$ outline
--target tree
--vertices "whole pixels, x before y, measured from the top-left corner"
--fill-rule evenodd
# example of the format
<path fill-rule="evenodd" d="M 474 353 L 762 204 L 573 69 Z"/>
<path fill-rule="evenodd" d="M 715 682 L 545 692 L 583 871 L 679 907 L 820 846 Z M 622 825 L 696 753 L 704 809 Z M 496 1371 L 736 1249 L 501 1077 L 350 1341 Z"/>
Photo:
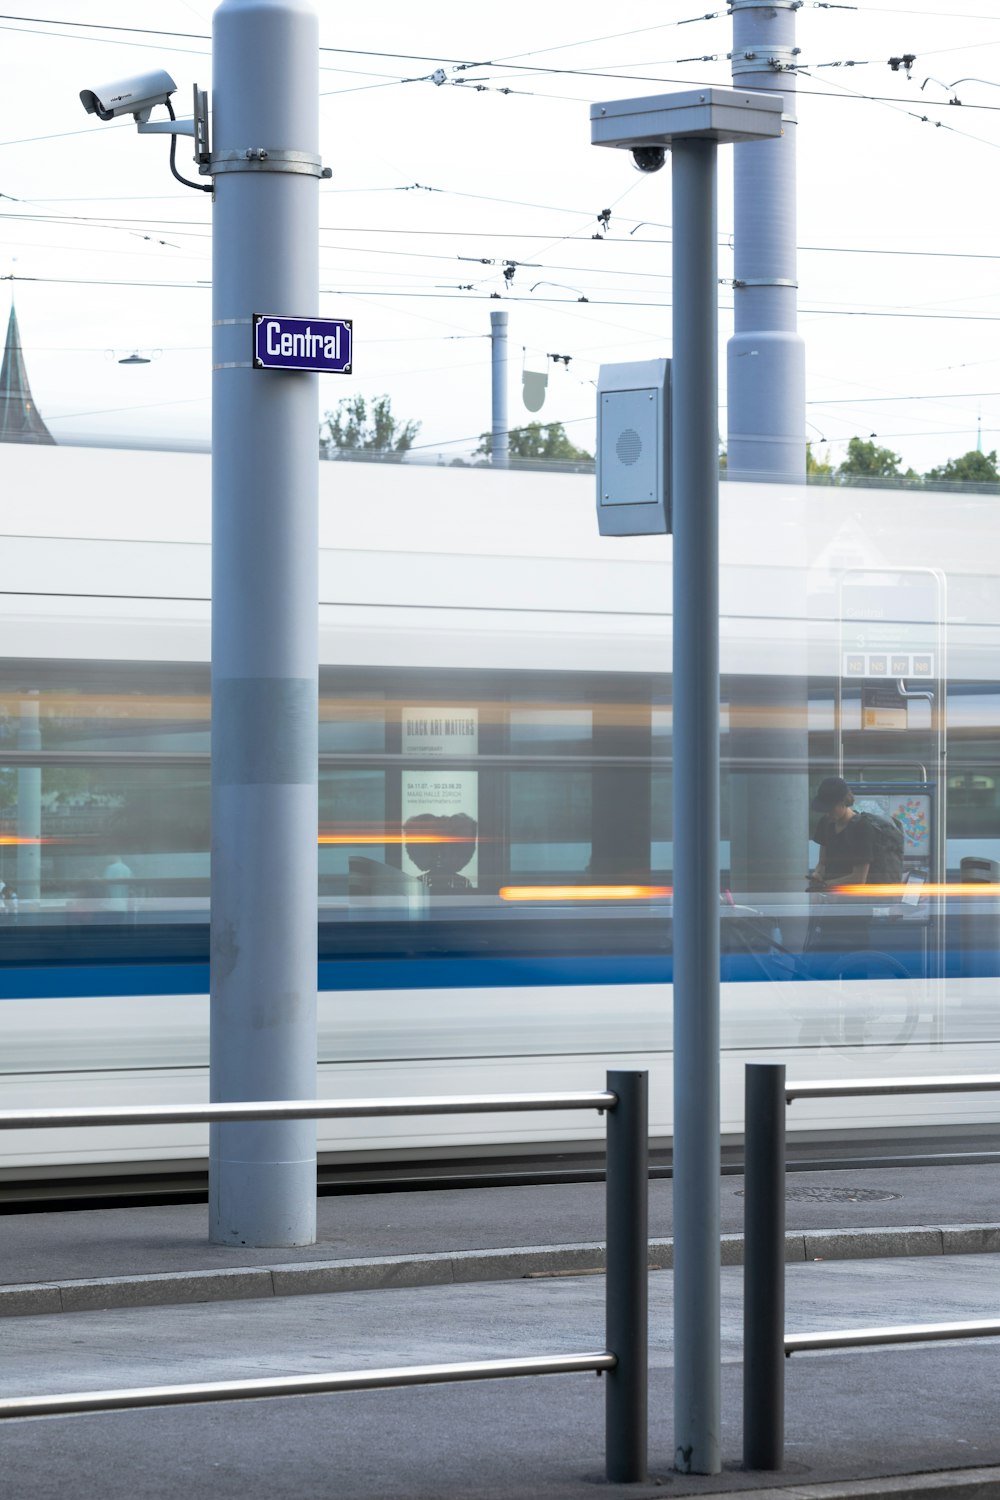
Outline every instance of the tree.
<path fill-rule="evenodd" d="M 332 458 L 338 452 L 364 453 L 385 457 L 398 462 L 411 447 L 421 425 L 418 421 L 399 421 L 393 416 L 390 397 L 384 394 L 372 400 L 370 408 L 362 395 L 342 398 L 334 412 L 327 412 L 320 427 L 320 455 Z"/>
<path fill-rule="evenodd" d="M 846 460 L 840 464 L 836 472 L 838 482 L 850 483 L 865 479 L 881 479 L 894 478 L 919 479 L 918 475 L 910 468 L 904 473 L 900 471 L 901 456 L 886 448 L 876 446 L 874 442 L 853 436 L 849 441 Z"/>
<path fill-rule="evenodd" d="M 995 484 L 1000 482 L 1000 474 L 997 467 L 997 453 L 995 449 L 986 455 L 977 450 L 971 450 L 959 458 L 949 460 L 942 466 L 929 470 L 924 477 L 927 483 L 956 482 L 971 484 Z"/>
<path fill-rule="evenodd" d="M 573 445 L 567 436 L 562 423 L 557 422 L 546 424 L 532 422 L 523 427 L 511 429 L 508 434 L 510 459 L 575 463 L 592 462 L 593 455 Z M 491 456 L 493 449 L 492 434 L 483 433 L 474 456 Z"/>
<path fill-rule="evenodd" d="M 822 460 L 818 459 L 813 452 L 811 443 L 806 443 L 806 473 L 808 477 L 832 477 L 834 472 L 830 459 L 830 453 L 828 448 Z"/>

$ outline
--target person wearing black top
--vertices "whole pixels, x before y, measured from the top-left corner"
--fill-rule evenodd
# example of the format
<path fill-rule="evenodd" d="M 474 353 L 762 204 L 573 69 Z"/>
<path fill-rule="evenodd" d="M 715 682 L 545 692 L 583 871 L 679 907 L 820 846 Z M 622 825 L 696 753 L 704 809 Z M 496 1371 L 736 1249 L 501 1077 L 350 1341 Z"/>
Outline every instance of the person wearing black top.
<path fill-rule="evenodd" d="M 822 814 L 812 836 L 820 846 L 820 858 L 810 876 L 811 888 L 827 889 L 837 885 L 862 885 L 867 883 L 874 850 L 871 824 L 853 811 L 854 795 L 843 778 L 832 777 L 824 780 L 811 804 L 812 810 Z"/>
<path fill-rule="evenodd" d="M 820 846 L 820 858 L 809 876 L 808 890 L 819 895 L 825 907 L 822 919 L 811 922 L 806 947 L 847 951 L 868 948 L 871 939 L 870 920 L 847 895 L 838 901 L 839 911 L 831 908 L 827 894 L 841 886 L 856 886 L 867 884 L 874 852 L 872 827 L 868 821 L 853 810 L 854 796 L 844 778 L 830 777 L 823 781 L 811 803 L 812 810 L 822 814 L 811 836 Z"/>

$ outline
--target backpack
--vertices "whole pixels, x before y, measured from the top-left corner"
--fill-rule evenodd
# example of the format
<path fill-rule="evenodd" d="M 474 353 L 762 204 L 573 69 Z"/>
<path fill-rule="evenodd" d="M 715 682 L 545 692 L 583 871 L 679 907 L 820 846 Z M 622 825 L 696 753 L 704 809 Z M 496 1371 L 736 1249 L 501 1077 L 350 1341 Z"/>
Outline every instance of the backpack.
<path fill-rule="evenodd" d="M 868 877 L 868 884 L 901 884 L 903 877 L 903 861 L 904 839 L 901 828 L 895 821 L 879 814 L 864 811 L 856 814 L 867 822 L 873 834 L 873 848 Z"/>

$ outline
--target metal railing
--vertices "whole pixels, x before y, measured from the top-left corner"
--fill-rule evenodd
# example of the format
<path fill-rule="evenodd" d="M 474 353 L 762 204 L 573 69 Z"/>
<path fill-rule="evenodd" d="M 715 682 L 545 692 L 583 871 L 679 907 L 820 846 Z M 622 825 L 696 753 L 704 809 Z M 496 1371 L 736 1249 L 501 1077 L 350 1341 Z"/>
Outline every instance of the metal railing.
<path fill-rule="evenodd" d="M 798 1099 L 1000 1091 L 1000 1075 L 947 1076 L 864 1081 L 839 1080 L 811 1083 L 786 1083 L 785 1064 L 754 1063 L 746 1065 L 745 1087 L 744 1362 L 744 1466 L 749 1469 L 779 1470 L 783 1467 L 785 1374 L 785 1358 L 798 1352 L 979 1337 L 1000 1336 L 1000 1320 L 983 1320 L 786 1334 L 785 1328 L 785 1130 L 787 1105 Z"/>
<path fill-rule="evenodd" d="M 648 1343 L 648 1074 L 643 1071 L 611 1071 L 605 1091 L 479 1095 L 344 1101 L 292 1101 L 14 1111 L 0 1112 L 0 1130 L 223 1122 L 246 1120 L 337 1119 L 437 1114 L 495 1113 L 594 1109 L 607 1115 L 606 1221 L 606 1348 L 599 1351 L 311 1374 L 298 1376 L 184 1384 L 0 1399 L 0 1419 L 395 1387 L 592 1371 L 607 1376 L 605 1410 L 606 1471 L 609 1482 L 624 1483 L 645 1480 L 647 1467 Z"/>

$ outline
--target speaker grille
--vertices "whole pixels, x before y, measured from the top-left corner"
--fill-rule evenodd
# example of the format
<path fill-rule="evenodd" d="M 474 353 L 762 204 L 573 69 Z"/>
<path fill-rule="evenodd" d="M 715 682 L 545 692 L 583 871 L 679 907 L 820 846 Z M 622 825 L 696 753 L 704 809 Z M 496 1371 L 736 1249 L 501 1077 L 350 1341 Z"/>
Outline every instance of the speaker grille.
<path fill-rule="evenodd" d="M 616 452 L 619 459 L 624 465 L 633 466 L 641 456 L 643 444 L 639 433 L 633 428 L 629 427 L 623 430 L 618 437 L 616 445 Z"/>

